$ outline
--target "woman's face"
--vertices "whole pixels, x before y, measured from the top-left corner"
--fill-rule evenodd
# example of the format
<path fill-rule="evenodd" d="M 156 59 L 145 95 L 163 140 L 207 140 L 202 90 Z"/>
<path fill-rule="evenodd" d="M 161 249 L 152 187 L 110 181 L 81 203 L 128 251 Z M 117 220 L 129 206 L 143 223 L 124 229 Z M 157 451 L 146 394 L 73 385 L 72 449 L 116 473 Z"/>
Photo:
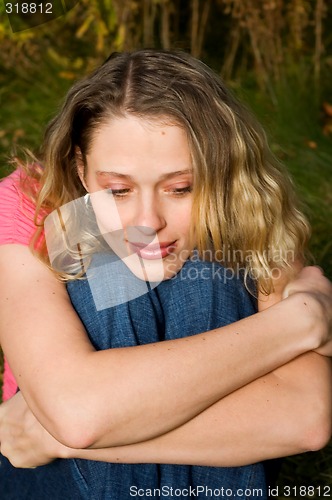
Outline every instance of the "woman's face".
<path fill-rule="evenodd" d="M 87 159 L 87 166 L 84 179 L 82 169 L 80 170 L 81 178 L 91 195 L 91 200 L 100 230 L 104 238 L 115 252 L 139 278 L 151 281 L 158 281 L 171 278 L 178 272 L 191 252 L 189 237 L 191 219 L 193 174 L 190 153 L 185 131 L 178 126 L 165 124 L 161 121 L 146 120 L 129 116 L 124 118 L 112 119 L 107 123 L 102 125 L 94 134 Z"/>

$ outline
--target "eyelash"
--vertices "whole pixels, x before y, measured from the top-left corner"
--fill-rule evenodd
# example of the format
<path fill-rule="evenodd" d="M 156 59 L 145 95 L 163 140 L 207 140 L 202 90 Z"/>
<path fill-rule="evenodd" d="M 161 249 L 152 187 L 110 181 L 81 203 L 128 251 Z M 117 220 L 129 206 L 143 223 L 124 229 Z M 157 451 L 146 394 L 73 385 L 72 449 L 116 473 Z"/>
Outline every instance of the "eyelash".
<path fill-rule="evenodd" d="M 108 194 L 112 194 L 114 197 L 115 198 L 123 198 L 127 195 L 130 190 L 129 188 L 128 188 L 113 190 L 109 188 L 109 189 L 106 190 Z"/>
<path fill-rule="evenodd" d="M 192 192 L 192 186 L 186 186 L 188 187 L 174 189 L 170 191 L 173 195 L 180 197 Z"/>
<path fill-rule="evenodd" d="M 129 188 L 126 188 L 122 189 L 117 189 L 111 190 L 113 189 L 108 189 L 106 190 L 108 194 L 112 194 L 115 198 L 119 199 L 123 199 L 129 194 L 130 190 Z M 192 192 L 192 186 L 188 186 L 183 188 L 178 188 L 168 191 L 172 194 L 177 197 L 180 197 Z"/>

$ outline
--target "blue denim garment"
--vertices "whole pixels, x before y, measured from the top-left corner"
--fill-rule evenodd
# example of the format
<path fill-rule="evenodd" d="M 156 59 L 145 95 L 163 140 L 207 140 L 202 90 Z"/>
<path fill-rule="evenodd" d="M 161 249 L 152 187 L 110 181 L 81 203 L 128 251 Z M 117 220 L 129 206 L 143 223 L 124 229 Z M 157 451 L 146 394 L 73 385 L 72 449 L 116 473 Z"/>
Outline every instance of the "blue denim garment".
<path fill-rule="evenodd" d="M 240 279 L 231 278 L 230 272 L 217 264 L 199 261 L 187 261 L 175 278 L 161 283 L 144 295 L 124 304 L 98 311 L 95 306 L 87 280 L 70 282 L 67 287 L 73 304 L 86 328 L 92 342 L 97 349 L 138 345 L 197 334 L 231 323 L 256 312 L 255 300 L 246 291 Z M 212 498 L 231 497 L 235 499 L 247 499 L 266 498 L 266 486 L 263 464 L 256 464 L 242 467 L 224 468 L 193 466 L 144 464 L 113 464 L 81 460 L 59 460 L 34 470 L 18 470 L 11 467 L 7 460 L 1 457 L 0 478 L 0 497 L 9 500 L 59 500 L 64 498 L 90 500 L 125 500 L 133 498 Z M 93 266 L 103 265 L 105 256 L 97 255 Z"/>

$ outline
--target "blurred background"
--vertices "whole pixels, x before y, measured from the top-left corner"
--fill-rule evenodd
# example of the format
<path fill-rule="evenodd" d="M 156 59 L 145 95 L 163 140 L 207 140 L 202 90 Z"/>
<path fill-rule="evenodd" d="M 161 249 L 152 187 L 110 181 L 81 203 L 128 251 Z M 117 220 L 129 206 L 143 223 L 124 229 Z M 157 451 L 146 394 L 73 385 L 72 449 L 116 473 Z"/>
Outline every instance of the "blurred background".
<path fill-rule="evenodd" d="M 37 149 L 41 141 L 44 126 L 56 112 L 65 93 L 75 80 L 85 75 L 106 59 L 111 52 L 148 47 L 182 49 L 203 60 L 224 78 L 233 91 L 256 115 L 265 126 L 273 152 L 289 169 L 313 229 L 310 249 L 318 265 L 322 266 L 331 280 L 332 278 L 332 0 L 53 0 L 53 20 L 45 23 L 47 15 L 41 12 L 19 15 L 15 12 L 8 16 L 8 2 L 0 0 L 0 177 L 11 171 L 10 157 L 24 147 Z M 278 483 L 292 487 L 287 498 L 332 496 L 332 445 L 322 451 L 284 459 Z M 300 494 L 300 485 L 321 486 L 312 495 Z M 45 6 L 50 3 L 37 1 L 35 5 Z M 14 2 L 22 8 L 23 2 Z"/>

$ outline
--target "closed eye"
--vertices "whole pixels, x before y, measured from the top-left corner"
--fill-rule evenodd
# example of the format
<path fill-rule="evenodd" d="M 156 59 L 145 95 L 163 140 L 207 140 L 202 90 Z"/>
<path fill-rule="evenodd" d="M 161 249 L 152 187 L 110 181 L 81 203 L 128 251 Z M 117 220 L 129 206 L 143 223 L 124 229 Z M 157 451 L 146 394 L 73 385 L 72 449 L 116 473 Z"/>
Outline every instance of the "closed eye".
<path fill-rule="evenodd" d="M 176 196 L 183 196 L 187 194 L 192 192 L 192 186 L 187 186 L 182 188 L 178 188 L 170 189 L 169 191 L 170 193 Z"/>
<path fill-rule="evenodd" d="M 119 199 L 124 197 L 129 194 L 130 190 L 129 188 L 116 189 L 112 189 L 110 188 L 105 191 L 109 194 L 112 194 L 114 197 Z"/>

